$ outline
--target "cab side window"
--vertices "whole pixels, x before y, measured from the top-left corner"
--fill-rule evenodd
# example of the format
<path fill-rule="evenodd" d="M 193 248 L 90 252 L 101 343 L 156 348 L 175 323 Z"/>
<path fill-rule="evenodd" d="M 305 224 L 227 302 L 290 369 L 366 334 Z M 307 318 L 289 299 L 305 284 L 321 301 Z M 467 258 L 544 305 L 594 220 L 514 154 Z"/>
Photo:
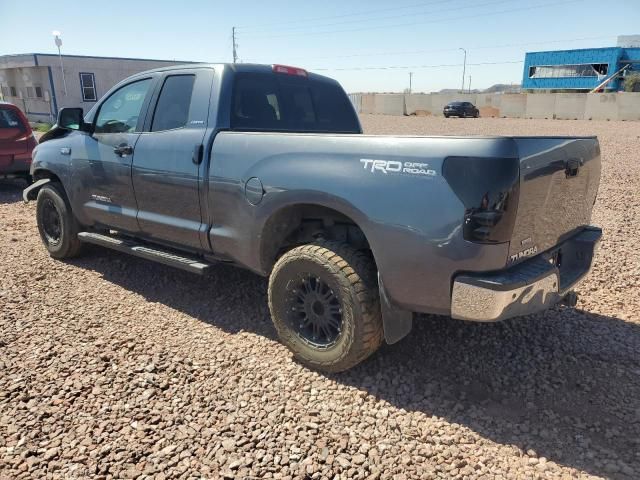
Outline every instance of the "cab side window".
<path fill-rule="evenodd" d="M 127 85 L 114 92 L 101 106 L 96 120 L 95 133 L 130 133 L 135 131 L 143 105 L 151 84 L 151 79 L 145 79 Z"/>
<path fill-rule="evenodd" d="M 152 122 L 151 131 L 159 131 L 175 129 L 183 127 L 187 124 L 189 116 L 189 112 L 195 78 L 195 75 L 173 75 L 166 78 L 157 102 Z"/>

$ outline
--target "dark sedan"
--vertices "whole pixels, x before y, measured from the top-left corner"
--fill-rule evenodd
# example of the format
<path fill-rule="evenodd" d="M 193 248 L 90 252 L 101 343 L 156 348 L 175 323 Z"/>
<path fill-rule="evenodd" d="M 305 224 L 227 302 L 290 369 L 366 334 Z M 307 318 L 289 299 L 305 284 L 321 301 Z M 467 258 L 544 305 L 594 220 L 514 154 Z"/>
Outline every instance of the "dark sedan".
<path fill-rule="evenodd" d="M 451 102 L 444 107 L 443 113 L 446 118 L 448 118 L 451 116 L 464 117 L 468 117 L 479 118 L 479 112 L 478 108 L 474 106 L 471 102 Z"/>

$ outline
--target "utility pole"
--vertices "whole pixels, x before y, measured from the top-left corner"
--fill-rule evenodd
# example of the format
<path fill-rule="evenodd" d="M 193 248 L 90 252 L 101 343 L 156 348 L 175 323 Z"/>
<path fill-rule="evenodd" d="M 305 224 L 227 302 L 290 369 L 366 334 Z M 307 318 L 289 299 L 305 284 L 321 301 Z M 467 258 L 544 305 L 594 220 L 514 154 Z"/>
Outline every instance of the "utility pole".
<path fill-rule="evenodd" d="M 235 34 L 236 27 L 232 27 L 232 39 L 233 59 L 234 65 L 237 61 L 237 49 L 236 36 L 236 32 Z"/>
<path fill-rule="evenodd" d="M 471 75 L 469 75 L 468 93 L 470 94 L 471 92 Z"/>
<path fill-rule="evenodd" d="M 461 92 L 459 93 L 464 93 L 465 77 L 466 71 L 466 67 L 467 53 L 466 49 L 460 47 L 459 50 L 462 50 L 464 53 L 463 74 L 462 72 L 462 83 Z"/>
<path fill-rule="evenodd" d="M 412 92 L 412 78 L 413 72 L 409 72 L 409 94 L 413 93 Z"/>

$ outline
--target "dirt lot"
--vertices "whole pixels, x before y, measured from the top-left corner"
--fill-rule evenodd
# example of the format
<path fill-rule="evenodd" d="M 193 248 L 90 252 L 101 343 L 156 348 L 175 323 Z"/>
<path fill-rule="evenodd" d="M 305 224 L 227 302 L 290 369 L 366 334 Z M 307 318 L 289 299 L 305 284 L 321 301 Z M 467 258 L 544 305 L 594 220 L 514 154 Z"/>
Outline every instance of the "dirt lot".
<path fill-rule="evenodd" d="M 591 277 L 579 288 L 580 302 L 576 310 L 559 307 L 543 315 L 492 325 L 469 324 L 442 318 L 419 318 L 411 335 L 396 346 L 386 347 L 364 364 L 345 374 L 328 376 L 302 368 L 276 340 L 266 305 L 266 281 L 246 272 L 223 266 L 206 282 L 176 270 L 95 248 L 86 256 L 70 262 L 53 261 L 44 253 L 35 227 L 33 206 L 19 202 L 22 185 L 5 181 L 0 188 L 0 478 L 365 478 L 562 478 L 583 477 L 638 478 L 640 471 L 640 180 L 639 123 L 486 119 L 473 120 L 364 116 L 363 121 L 367 133 L 424 134 L 598 134 L 602 145 L 604 169 L 594 220 L 606 233 Z"/>

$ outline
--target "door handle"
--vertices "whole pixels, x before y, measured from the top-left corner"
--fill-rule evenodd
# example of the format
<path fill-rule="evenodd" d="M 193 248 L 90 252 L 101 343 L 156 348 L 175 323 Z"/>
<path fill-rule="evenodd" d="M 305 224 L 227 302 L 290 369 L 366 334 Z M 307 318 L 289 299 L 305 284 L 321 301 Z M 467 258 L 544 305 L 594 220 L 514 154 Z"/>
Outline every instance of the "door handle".
<path fill-rule="evenodd" d="M 126 144 L 123 143 L 116 147 L 113 150 L 115 154 L 121 157 L 131 155 L 133 154 L 133 146 Z"/>
<path fill-rule="evenodd" d="M 202 144 L 198 144 L 200 145 L 196 145 L 193 151 L 192 157 L 192 161 L 195 165 L 199 165 L 202 162 L 203 158 L 203 153 L 204 148 Z"/>

